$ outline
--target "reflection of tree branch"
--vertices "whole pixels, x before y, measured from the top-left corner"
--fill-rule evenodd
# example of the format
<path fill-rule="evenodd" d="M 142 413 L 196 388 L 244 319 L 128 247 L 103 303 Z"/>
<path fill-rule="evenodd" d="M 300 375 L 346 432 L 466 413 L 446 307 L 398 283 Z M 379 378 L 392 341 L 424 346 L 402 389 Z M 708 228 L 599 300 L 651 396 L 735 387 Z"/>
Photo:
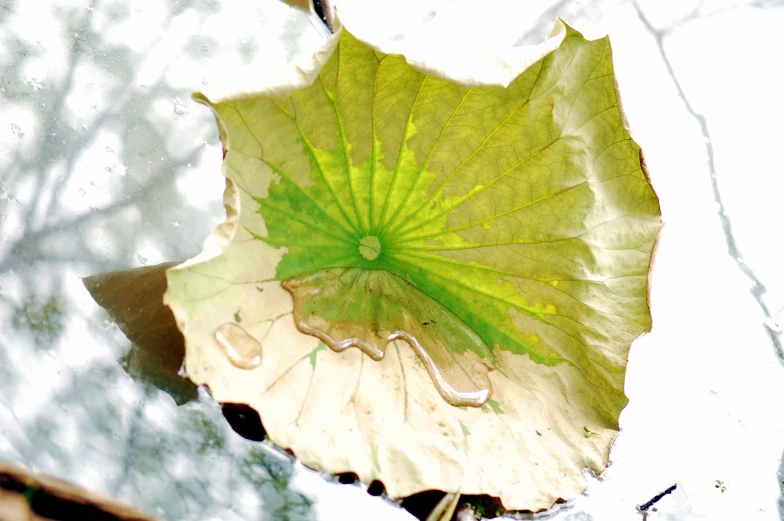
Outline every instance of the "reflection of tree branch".
<path fill-rule="evenodd" d="M 206 150 L 197 143 L 187 143 L 173 154 L 163 152 L 181 125 L 202 124 L 201 113 L 189 121 L 151 117 L 155 103 L 182 93 L 167 81 L 166 63 L 159 64 L 156 57 L 182 12 L 197 16 L 187 29 L 197 34 L 214 7 L 204 2 L 164 2 L 169 12 L 141 51 L 104 38 L 102 29 L 91 32 L 92 16 L 77 8 L 57 12 L 58 32 L 55 45 L 64 62 L 49 78 L 45 89 L 29 83 L 27 63 L 44 55 L 44 48 L 17 38 L 13 28 L 0 24 L 0 45 L 8 44 L 11 51 L 0 67 L 0 83 L 6 90 L 0 100 L 35 118 L 25 140 L 12 141 L 3 162 L 0 208 L 13 217 L 4 219 L 9 225 L 14 223 L 13 236 L 0 252 L 0 271 L 12 279 L 8 289 L 20 287 L 38 298 L 28 311 L 35 315 L 68 270 L 82 274 L 114 268 L 119 255 L 131 254 L 139 241 L 169 258 L 185 257 L 197 244 L 209 218 L 207 209 L 192 208 L 178 197 L 177 183 L 188 162 L 198 165 Z M 161 409 L 157 391 L 147 388 L 142 404 L 121 392 L 129 386 L 118 363 L 69 361 L 71 344 L 50 339 L 33 341 L 30 316 L 14 328 L 12 317 L 19 306 L 16 291 L 0 294 L 0 313 L 9 320 L 0 325 L 0 417 L 8 418 L 0 432 L 10 443 L 0 447 L 1 456 L 83 479 L 96 462 L 106 477 L 100 488 L 149 508 L 158 508 L 174 520 L 198 517 L 194 511 L 231 510 L 236 505 L 214 495 L 215 487 L 240 492 L 237 500 L 246 500 L 246 480 L 232 472 L 217 477 L 209 472 L 217 460 L 233 468 L 247 467 L 248 442 L 234 440 L 230 447 L 221 443 L 227 428 L 219 412 L 197 404 L 177 410 L 166 426 L 149 421 L 145 412 Z M 283 485 L 267 483 L 253 493 L 275 519 L 310 519 L 309 501 Z M 105 346 L 102 358 L 119 356 L 118 333 L 72 306 L 67 318 L 88 327 L 92 343 Z M 130 168 L 127 177 L 103 173 L 103 156 L 91 152 L 105 133 L 117 136 L 122 148 L 110 158 Z M 68 101 L 73 97 L 86 98 L 80 75 L 85 61 L 91 72 L 96 68 L 100 107 L 79 114 Z M 101 193 L 99 209 L 87 208 L 87 201 L 69 191 L 75 184 L 95 179 Z M 16 399 L 34 384 L 50 398 L 21 415 L 28 402 Z M 150 59 L 164 67 L 156 79 L 139 89 L 139 74 Z M 186 225 L 173 241 L 161 223 L 175 219 Z M 35 362 L 49 355 L 59 376 L 40 371 Z M 0 22 L 17 8 L 0 0 Z M 79 445 L 63 439 L 78 427 Z M 124 218 L 131 212 L 143 221 L 129 225 Z M 30 347 L 49 347 L 58 355 L 40 353 Z M 158 150 L 167 160 L 157 162 Z M 91 170 L 82 177 L 84 163 Z M 18 197 L 10 192 L 23 188 Z"/>
<path fill-rule="evenodd" d="M 765 1 L 756 1 L 745 4 L 739 4 L 724 6 L 709 12 L 701 11 L 705 0 L 701 0 L 689 14 L 660 31 L 663 36 L 671 33 L 675 30 L 695 20 L 705 20 L 729 11 L 733 11 L 741 8 L 748 9 L 764 9 L 769 7 Z"/>
<path fill-rule="evenodd" d="M 130 474 L 137 451 L 136 443 L 144 409 L 150 396 L 149 390 L 145 384 L 144 395 L 137 405 L 132 418 L 127 440 L 125 453 L 123 457 L 122 468 L 119 476 L 109 490 L 109 494 L 114 497 L 118 497 L 122 488 L 126 483 Z"/>
<path fill-rule="evenodd" d="M 689 113 L 697 122 L 701 131 L 707 155 L 713 196 L 719 208 L 718 213 L 727 246 L 728 252 L 740 270 L 752 282 L 751 293 L 766 320 L 764 327 L 782 364 L 784 365 L 784 349 L 782 349 L 781 332 L 768 324 L 773 322 L 773 318 L 764 299 L 766 288 L 750 266 L 746 263 L 734 237 L 731 222 L 726 210 L 719 187 L 713 146 L 707 121 L 704 115 L 698 112 L 692 105 L 678 80 L 668 56 L 664 48 L 664 38 L 667 31 L 656 30 L 640 8 L 636 0 L 632 0 L 633 5 L 640 20 L 654 38 L 658 51 L 681 100 Z"/>
<path fill-rule="evenodd" d="M 61 118 L 61 112 L 65 100 L 71 92 L 80 53 L 72 46 L 70 50 L 65 80 L 56 97 L 45 126 L 39 134 L 39 143 L 36 148 L 39 155 L 48 155 L 48 149 L 47 142 L 50 141 L 53 128 Z M 44 178 L 48 164 L 43 162 L 41 157 L 35 157 L 36 162 L 43 163 L 44 168 L 38 169 L 37 174 L 33 177 L 35 185 L 34 193 L 39 194 L 43 191 Z M 26 228 L 30 228 L 42 197 L 38 196 L 29 207 L 23 220 Z M 88 17 L 82 17 L 79 26 L 79 33 L 84 30 Z M 73 157 L 69 157 L 68 162 L 74 161 Z"/>
<path fill-rule="evenodd" d="M 152 41 L 136 59 L 130 61 L 128 69 L 132 72 L 141 70 L 144 63 L 155 50 L 157 46 L 169 32 L 174 16 L 170 16 L 160 30 L 159 36 Z M 71 148 L 80 149 L 86 145 L 102 126 L 105 121 L 110 119 L 110 112 L 105 112 L 96 119 L 87 132 L 78 142 L 73 144 Z M 68 183 L 74 173 L 72 166 L 78 155 L 74 154 L 68 154 L 68 161 L 63 178 L 56 182 L 52 193 L 59 193 L 60 189 Z M 118 92 L 108 95 L 115 105 L 127 104 L 129 93 L 133 90 L 134 81 L 123 82 L 123 88 Z M 145 97 L 149 99 L 154 99 L 154 95 L 161 90 L 162 82 L 159 82 L 150 89 Z M 59 209 L 61 201 L 59 198 L 55 198 L 52 203 L 54 208 L 50 209 L 50 214 Z M 197 35 L 204 22 L 204 17 L 202 17 L 194 31 Z M 69 68 L 69 75 L 73 72 Z M 178 162 L 185 163 L 185 159 Z M 72 84 L 67 81 L 67 85 Z M 185 9 L 184 5 L 180 8 Z"/>
<path fill-rule="evenodd" d="M 132 197 L 88 213 L 84 213 L 63 223 L 54 223 L 41 229 L 24 234 L 9 251 L 11 256 L 0 261 L 0 272 L 14 264 L 13 257 L 32 245 L 47 239 L 57 234 L 61 234 L 68 229 L 75 229 L 88 223 L 134 207 L 138 204 L 145 201 L 150 193 L 171 181 L 171 179 L 157 177 L 147 184 Z M 199 151 L 198 148 L 180 162 L 194 161 L 198 155 Z M 42 262 L 58 262 L 56 258 L 49 256 L 45 258 L 36 259 Z M 26 262 L 31 261 L 27 258 Z"/>
<path fill-rule="evenodd" d="M 522 45 L 529 41 L 536 31 L 544 27 L 548 31 L 549 31 L 557 17 L 563 15 L 565 7 L 573 1 L 571 0 L 560 0 L 559 2 L 550 7 L 540 15 L 532 25 L 531 24 L 532 29 L 523 34 L 512 46 L 515 47 Z"/>

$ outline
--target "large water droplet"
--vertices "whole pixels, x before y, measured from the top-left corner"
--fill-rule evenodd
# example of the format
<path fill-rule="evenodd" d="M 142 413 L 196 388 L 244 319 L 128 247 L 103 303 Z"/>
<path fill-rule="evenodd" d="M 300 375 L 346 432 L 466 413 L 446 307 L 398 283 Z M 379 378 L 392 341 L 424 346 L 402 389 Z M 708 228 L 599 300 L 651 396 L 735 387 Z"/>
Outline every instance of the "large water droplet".
<path fill-rule="evenodd" d="M 253 369 L 259 366 L 261 361 L 262 344 L 253 337 L 239 325 L 233 322 L 227 322 L 218 327 L 214 334 L 216 340 L 224 353 L 232 364 L 236 367 L 243 369 Z"/>
<path fill-rule="evenodd" d="M 343 269 L 320 270 L 309 275 L 283 280 L 281 286 L 293 296 L 295 325 L 301 332 L 318 338 L 337 354 L 355 346 L 374 361 L 382 361 L 390 342 L 401 340 L 409 344 L 428 373 L 439 394 L 448 403 L 457 407 L 463 406 L 480 407 L 488 401 L 492 391 L 488 373 L 492 369 L 490 352 L 483 340 L 464 322 L 435 300 L 394 274 L 385 271 L 353 268 Z"/>

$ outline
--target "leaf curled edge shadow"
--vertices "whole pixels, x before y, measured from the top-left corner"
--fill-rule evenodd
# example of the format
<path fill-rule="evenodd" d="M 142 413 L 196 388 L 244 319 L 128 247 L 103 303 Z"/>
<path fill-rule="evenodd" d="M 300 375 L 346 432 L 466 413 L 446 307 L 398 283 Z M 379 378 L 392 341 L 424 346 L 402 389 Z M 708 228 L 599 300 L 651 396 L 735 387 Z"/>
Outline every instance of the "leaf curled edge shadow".
<path fill-rule="evenodd" d="M 201 255 L 169 271 L 166 298 L 186 339 L 186 370 L 195 383 L 207 383 L 218 401 L 248 403 L 260 413 L 272 442 L 294 451 L 307 466 L 334 473 L 355 472 L 366 484 L 379 479 L 391 496 L 403 497 L 428 489 L 499 497 L 507 510 L 540 510 L 584 490 L 583 468 L 604 469 L 620 413 L 627 402 L 623 389 L 629 346 L 651 326 L 647 297 L 650 255 L 662 225 L 658 201 L 642 168 L 639 148 L 626 131 L 615 88 L 611 51 L 607 38 L 591 41 L 559 21 L 550 39 L 521 59 L 504 62 L 516 74 L 504 81 L 479 73 L 451 82 L 452 72 L 411 64 L 342 29 L 315 55 L 296 86 L 271 86 L 253 97 L 215 102 L 195 96 L 214 110 L 227 154 L 224 161 L 226 220 L 209 239 Z M 487 373 L 493 396 L 481 407 L 455 407 L 442 398 L 415 349 L 398 338 L 385 347 L 381 361 L 370 349 L 324 350 L 323 337 L 305 335 L 296 327 L 312 315 L 296 309 L 283 284 L 320 277 L 320 291 L 328 287 L 328 269 L 384 271 L 410 284 L 468 325 L 487 347 L 493 370 Z M 226 323 L 241 328 L 262 345 L 261 362 L 251 370 L 240 369 L 228 359 L 215 336 Z M 323 327 L 323 334 L 338 326 L 356 337 L 353 326 L 334 315 Z M 318 307 L 318 300 L 301 299 L 300 308 Z M 586 429 L 602 435 L 586 439 Z M 352 291 L 343 283 L 344 298 Z"/>
<path fill-rule="evenodd" d="M 110 316 L 131 342 L 131 348 L 120 360 L 121 366 L 131 376 L 147 382 L 170 395 L 179 406 L 197 398 L 196 384 L 178 374 L 184 360 L 185 352 L 184 340 L 171 311 L 162 301 L 167 287 L 165 271 L 181 262 L 170 262 L 157 265 L 98 274 L 84 278 L 83 283 L 92 297 Z"/>

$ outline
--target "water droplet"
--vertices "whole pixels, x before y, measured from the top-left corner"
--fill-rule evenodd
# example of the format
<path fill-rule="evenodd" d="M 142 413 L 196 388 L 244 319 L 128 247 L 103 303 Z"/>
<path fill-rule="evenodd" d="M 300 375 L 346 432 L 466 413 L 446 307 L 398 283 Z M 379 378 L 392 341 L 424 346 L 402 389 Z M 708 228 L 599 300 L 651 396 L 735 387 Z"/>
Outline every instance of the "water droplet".
<path fill-rule="evenodd" d="M 42 89 L 44 85 L 42 85 L 44 84 L 35 78 L 30 78 L 30 80 L 28 80 L 29 85 L 35 90 L 37 91 Z"/>
<path fill-rule="evenodd" d="M 111 153 L 113 153 L 113 149 L 112 148 L 107 146 L 108 147 L 105 147 L 106 152 Z"/>
<path fill-rule="evenodd" d="M 244 330 L 242 327 L 233 322 L 226 322 L 217 328 L 214 334 L 216 340 L 218 344 L 231 363 L 236 367 L 243 369 L 253 369 L 259 366 L 261 362 L 261 355 L 262 347 L 261 343 Z"/>
<path fill-rule="evenodd" d="M 92 12 L 94 11 L 94 8 L 91 6 L 87 6 L 86 9 L 87 11 Z"/>
<path fill-rule="evenodd" d="M 385 356 L 387 345 L 399 339 L 409 344 L 428 373 L 439 394 L 449 405 L 479 407 L 488 401 L 492 390 L 487 374 L 491 367 L 487 361 L 469 348 L 459 354 L 451 351 L 448 342 L 464 345 L 471 343 L 478 348 L 487 350 L 486 345 L 470 327 L 428 296 L 395 275 L 381 270 L 351 268 L 322 270 L 306 276 L 287 279 L 281 282 L 281 286 L 292 295 L 294 302 L 294 322 L 300 332 L 318 338 L 337 354 L 355 346 L 374 361 L 381 361 Z M 341 308 L 341 298 L 334 295 L 345 295 L 350 291 L 352 301 L 364 304 L 370 313 L 358 320 L 341 315 L 335 316 L 333 310 Z M 374 311 L 383 307 L 377 302 L 383 298 L 386 306 L 395 306 L 406 319 L 391 319 Z M 308 310 L 304 316 L 303 309 Z"/>
<path fill-rule="evenodd" d="M 86 195 L 86 190 L 83 188 L 79 188 L 78 191 L 82 196 Z"/>
<path fill-rule="evenodd" d="M 201 82 L 201 83 L 203 86 L 207 86 L 208 84 L 208 83 L 207 79 L 203 79 Z"/>
<path fill-rule="evenodd" d="M 400 339 L 404 340 L 411 346 L 425 366 L 434 384 L 441 395 L 447 402 L 454 406 L 467 406 L 478 407 L 486 403 L 490 395 L 490 388 L 489 381 L 487 387 L 473 391 L 458 391 L 447 381 L 437 363 L 431 358 L 429 354 L 422 346 L 417 338 L 403 331 L 398 331 L 389 335 L 388 339 L 393 340 Z"/>
<path fill-rule="evenodd" d="M 176 227 L 181 227 L 182 225 L 177 221 L 172 221 L 172 223 L 171 224 Z"/>
<path fill-rule="evenodd" d="M 139 254 L 138 253 L 136 257 L 138 261 L 138 262 L 143 265 L 147 265 L 146 264 L 148 260 L 147 258 Z"/>
<path fill-rule="evenodd" d="M 179 115 L 183 115 L 188 113 L 188 110 L 186 106 L 179 97 L 175 97 L 173 101 L 174 101 L 174 112 Z"/>
<path fill-rule="evenodd" d="M 24 132 L 22 130 L 17 124 L 13 123 L 11 123 L 10 127 L 13 134 L 20 138 L 24 136 Z"/>

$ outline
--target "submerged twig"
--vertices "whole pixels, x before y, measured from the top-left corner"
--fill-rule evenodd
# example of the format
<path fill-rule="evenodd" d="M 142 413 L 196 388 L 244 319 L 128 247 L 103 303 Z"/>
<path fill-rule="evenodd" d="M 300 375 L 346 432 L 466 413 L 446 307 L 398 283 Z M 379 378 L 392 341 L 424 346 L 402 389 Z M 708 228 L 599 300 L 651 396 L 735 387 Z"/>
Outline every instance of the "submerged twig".
<path fill-rule="evenodd" d="M 677 488 L 677 484 L 674 484 L 668 488 L 664 491 L 658 494 L 644 504 L 638 506 L 637 509 L 640 512 L 645 512 L 665 496 L 673 492 Z"/>

